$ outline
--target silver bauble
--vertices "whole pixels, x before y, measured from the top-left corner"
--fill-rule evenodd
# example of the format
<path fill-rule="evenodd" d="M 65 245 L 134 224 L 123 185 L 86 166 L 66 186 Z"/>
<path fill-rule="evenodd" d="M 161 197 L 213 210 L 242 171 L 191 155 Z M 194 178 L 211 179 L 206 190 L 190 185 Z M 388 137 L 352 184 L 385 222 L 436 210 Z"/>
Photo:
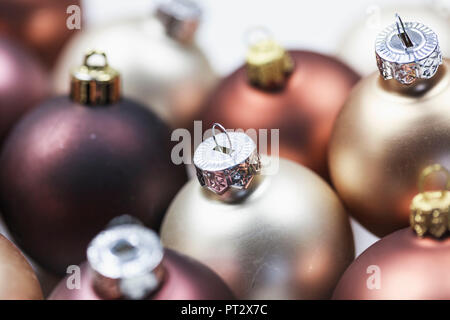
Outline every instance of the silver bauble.
<path fill-rule="evenodd" d="M 123 78 L 123 91 L 125 95 L 152 108 L 160 117 L 173 127 L 185 127 L 192 122 L 194 115 L 202 104 L 205 97 L 216 82 L 216 77 L 206 57 L 192 39 L 181 38 L 186 35 L 172 34 L 168 28 L 174 28 L 173 21 L 166 22 L 157 14 L 148 17 L 131 19 L 100 27 L 87 28 L 75 36 L 65 48 L 58 62 L 53 75 L 53 85 L 55 93 L 60 94 L 69 92 L 67 79 L 70 69 L 81 64 L 80 59 L 88 49 L 96 48 L 107 53 L 110 63 L 120 70 Z M 194 29 L 190 22 L 176 20 L 178 24 L 185 22 L 189 25 L 188 31 L 193 33 Z M 177 30 L 181 29 L 177 24 Z"/>

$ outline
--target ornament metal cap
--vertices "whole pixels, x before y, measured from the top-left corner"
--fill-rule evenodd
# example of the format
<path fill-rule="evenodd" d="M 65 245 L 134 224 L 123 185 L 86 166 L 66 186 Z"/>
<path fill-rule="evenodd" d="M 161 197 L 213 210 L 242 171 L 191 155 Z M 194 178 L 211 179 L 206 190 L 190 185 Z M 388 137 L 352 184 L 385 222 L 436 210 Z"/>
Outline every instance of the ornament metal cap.
<path fill-rule="evenodd" d="M 230 189 L 244 190 L 248 188 L 255 176 L 260 174 L 261 166 L 260 158 L 255 143 L 247 134 L 240 132 L 227 132 L 224 127 L 215 122 L 212 128 L 213 136 L 207 139 L 199 145 L 194 154 L 193 160 L 200 184 L 218 195 L 222 195 Z M 216 135 L 215 128 L 219 127 L 223 132 Z"/>
<path fill-rule="evenodd" d="M 164 26 L 168 35 L 173 38 L 185 43 L 193 41 L 202 13 L 201 8 L 194 2 L 190 0 L 170 0 L 159 5 L 156 12 L 156 15 L 160 20 Z"/>
<path fill-rule="evenodd" d="M 87 253 L 88 262 L 94 274 L 94 287 L 99 293 L 103 297 L 110 299 L 126 298 L 127 299 L 141 299 L 147 296 L 158 288 L 163 278 L 162 259 L 163 261 L 164 251 L 157 234 L 149 229 L 137 223 L 126 223 L 117 225 L 117 220 L 113 225 L 97 235 L 88 246 Z"/>
<path fill-rule="evenodd" d="M 71 86 L 70 95 L 71 99 L 79 103 L 89 105 L 102 105 L 116 103 L 120 98 L 120 74 L 108 65 L 107 57 L 104 52 L 96 50 L 89 50 L 86 54 L 82 65 L 74 69 L 71 74 Z M 91 61 L 94 56 L 101 58 L 102 63 L 98 64 L 92 64 Z"/>
<path fill-rule="evenodd" d="M 283 86 L 286 80 L 293 69 L 294 65 L 293 60 L 283 47 L 278 44 L 264 29 L 260 30 L 254 30 L 250 31 L 253 35 L 260 31 L 264 33 L 262 38 L 250 44 L 246 59 L 246 66 L 248 78 L 251 84 L 267 89 L 275 88 L 279 88 Z"/>
<path fill-rule="evenodd" d="M 376 38 L 375 49 L 378 69 L 385 80 L 394 78 L 399 82 L 406 85 L 414 83 L 418 79 L 428 79 L 434 76 L 442 62 L 442 57 L 439 46 L 437 36 L 429 27 L 417 22 L 403 22 L 399 15 L 396 15 L 396 22 L 382 31 Z"/>
<path fill-rule="evenodd" d="M 438 238 L 445 234 L 450 229 L 449 222 L 450 194 L 449 190 L 450 186 L 450 174 L 445 168 L 438 164 L 434 164 L 425 168 L 422 172 L 419 178 L 418 187 L 420 193 L 413 198 L 410 209 L 411 210 L 410 221 L 411 226 L 418 236 L 422 237 L 428 233 L 437 238 Z M 429 175 L 436 172 L 443 172 L 446 176 L 446 186 L 445 190 L 433 191 L 424 191 L 424 181 Z"/>

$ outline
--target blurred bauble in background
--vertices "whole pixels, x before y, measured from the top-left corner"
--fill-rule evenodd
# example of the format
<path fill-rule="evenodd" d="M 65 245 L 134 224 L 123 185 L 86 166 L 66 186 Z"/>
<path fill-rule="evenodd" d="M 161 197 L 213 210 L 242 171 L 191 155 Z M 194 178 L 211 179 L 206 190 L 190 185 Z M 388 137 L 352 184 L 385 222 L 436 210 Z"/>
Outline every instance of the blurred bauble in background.
<path fill-rule="evenodd" d="M 333 299 L 410 299 L 414 300 L 433 299 L 450 299 L 450 282 L 448 278 L 448 266 L 450 262 L 450 240 L 448 236 L 448 216 L 450 201 L 450 193 L 446 191 L 432 191 L 422 192 L 415 197 L 411 205 L 411 228 L 405 228 L 387 236 L 370 247 L 351 264 L 342 277 L 333 295 Z M 450 180 L 446 182 L 448 189 Z"/>
<path fill-rule="evenodd" d="M 334 192 L 322 179 L 311 171 L 291 161 L 272 157 L 263 159 L 265 164 L 260 175 L 261 163 L 253 140 L 243 133 L 229 132 L 216 135 L 217 145 L 212 137 L 204 141 L 196 150 L 194 160 L 199 181 L 191 180 L 178 194 L 172 203 L 165 217 L 161 231 L 163 245 L 192 257 L 207 265 L 221 276 L 239 299 L 329 299 L 338 279 L 354 258 L 353 238 L 347 214 Z"/>
<path fill-rule="evenodd" d="M 403 5 L 388 6 L 372 5 L 367 8 L 365 13 L 361 12 L 361 20 L 351 27 L 342 39 L 337 51 L 337 56 L 362 75 L 366 76 L 376 70 L 376 65 L 373 58 L 374 41 L 379 32 L 383 30 L 386 26 L 392 23 L 396 12 L 406 20 L 411 21 L 419 21 L 428 26 L 438 34 L 440 44 L 442 51 L 446 56 L 450 55 L 450 38 L 449 34 L 450 26 L 450 19 L 436 2 L 435 7 L 430 4 L 434 1 L 423 1 L 423 5 L 412 4 L 404 1 Z"/>
<path fill-rule="evenodd" d="M 0 234 L 0 300 L 27 300 L 42 299 L 43 297 L 39 282 L 33 270 L 17 247 L 13 245 L 10 241 Z"/>
<path fill-rule="evenodd" d="M 187 0 L 172 0 L 159 6 L 154 15 L 112 23 L 108 26 L 89 28 L 80 33 L 66 46 L 55 70 L 53 82 L 55 91 L 59 94 L 68 93 L 67 79 L 69 70 L 79 64 L 79 58 L 88 48 L 97 48 L 107 52 L 110 62 L 121 71 L 124 80 L 123 89 L 125 95 L 151 107 L 159 116 L 174 128 L 181 127 L 187 127 L 194 119 L 194 115 L 202 105 L 206 96 L 215 83 L 216 78 L 204 54 L 194 42 L 195 32 L 200 19 L 201 12 L 198 6 Z"/>
<path fill-rule="evenodd" d="M 229 300 L 234 298 L 230 290 L 216 274 L 203 265 L 192 259 L 161 247 L 159 237 L 152 231 L 136 224 L 124 224 L 108 228 L 95 237 L 87 249 L 87 255 L 88 261 L 81 266 L 81 277 L 79 290 L 69 289 L 66 284 L 70 282 L 69 276 L 61 281 L 48 299 L 54 300 L 94 300 L 127 299 L 174 300 Z"/>
<path fill-rule="evenodd" d="M 216 121 L 220 121 L 225 127 L 246 130 L 272 129 L 279 129 L 279 156 L 301 163 L 324 177 L 328 176 L 327 163 L 327 147 L 334 120 L 353 86 L 359 79 L 358 75 L 345 65 L 333 58 L 312 52 L 302 51 L 286 51 L 268 37 L 257 41 L 250 45 L 246 64 L 224 79 L 213 92 L 202 111 L 196 118 L 203 120 L 205 126 L 210 127 Z M 269 139 L 268 153 L 272 147 Z"/>
<path fill-rule="evenodd" d="M 339 195 L 355 218 L 369 230 L 379 236 L 383 236 L 408 225 L 409 205 L 412 198 L 417 192 L 416 180 L 422 169 L 431 163 L 439 162 L 446 166 L 450 166 L 450 61 L 445 58 L 442 62 L 436 35 L 427 27 L 419 23 L 406 22 L 405 26 L 413 42 L 410 48 L 416 55 L 405 53 L 403 46 L 397 34 L 397 28 L 394 23 L 377 37 L 377 58 L 381 74 L 374 73 L 362 80 L 355 88 L 342 110 L 336 122 L 330 144 L 329 161 L 332 181 Z"/>
<path fill-rule="evenodd" d="M 143 106 L 126 98 L 121 98 L 119 88 L 120 78 L 118 73 L 107 65 L 106 57 L 99 52 L 93 51 L 86 56 L 85 64 L 73 72 L 71 96 L 61 96 L 47 100 L 23 118 L 13 130 L 5 144 L 0 160 L 0 206 L 6 222 L 17 242 L 30 256 L 43 266 L 59 273 L 64 272 L 67 266 L 81 262 L 88 243 L 104 226 L 114 216 L 125 213 L 139 217 L 146 225 L 158 230 L 163 215 L 170 201 L 186 180 L 185 167 L 172 165 L 170 154 L 170 133 L 168 127 L 153 113 Z M 93 64 L 95 58 L 105 58 L 97 65 Z"/>
<path fill-rule="evenodd" d="M 0 142 L 2 142 L 9 131 L 20 117 L 45 98 L 48 90 L 47 78 L 44 73 L 43 69 L 36 59 L 25 51 L 21 46 L 8 39 L 0 35 Z"/>
<path fill-rule="evenodd" d="M 72 15 L 67 12 L 69 6 L 74 5 L 80 6 L 80 0 L 2 0 L 0 3 L 0 34 L 5 34 L 14 38 L 22 43 L 28 49 L 38 56 L 41 61 L 49 68 L 53 66 L 58 55 L 66 42 L 71 36 L 75 34 L 77 29 L 70 30 L 67 26 L 67 19 Z"/>

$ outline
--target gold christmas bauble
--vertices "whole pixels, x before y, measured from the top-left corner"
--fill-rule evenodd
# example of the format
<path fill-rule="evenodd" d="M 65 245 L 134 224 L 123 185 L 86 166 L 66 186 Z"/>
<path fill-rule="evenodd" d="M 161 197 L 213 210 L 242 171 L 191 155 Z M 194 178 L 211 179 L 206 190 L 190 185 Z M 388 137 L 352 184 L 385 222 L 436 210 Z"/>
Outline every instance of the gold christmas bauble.
<path fill-rule="evenodd" d="M 216 82 L 216 77 L 206 57 L 193 40 L 196 25 L 198 17 L 198 7 L 188 8 L 184 7 L 181 0 L 172 0 L 167 8 L 159 8 L 155 15 L 144 18 L 132 19 L 115 23 L 102 27 L 95 27 L 84 30 L 75 36 L 65 48 L 55 70 L 53 77 L 53 83 L 54 91 L 58 94 L 66 94 L 69 90 L 67 76 L 72 68 L 81 64 L 80 57 L 84 56 L 87 50 L 95 48 L 107 52 L 110 63 L 120 70 L 123 78 L 123 92 L 127 96 L 149 106 L 163 119 L 173 127 L 187 127 L 194 119 L 194 114 L 198 112 L 204 99 Z M 180 8 L 177 4 L 182 7 L 184 16 L 177 15 Z"/>
<path fill-rule="evenodd" d="M 340 276 L 353 259 L 354 255 L 353 239 L 348 217 L 339 199 L 329 186 L 317 175 L 308 169 L 288 160 L 266 157 L 261 174 L 249 178 L 248 161 L 219 173 L 197 169 L 197 173 L 204 188 L 195 179 L 188 182 L 178 194 L 169 208 L 162 226 L 161 236 L 163 245 L 197 259 L 218 273 L 240 299 L 325 299 L 329 298 Z M 241 189 L 236 188 L 235 201 L 225 198 L 228 179 L 241 181 Z M 232 150 L 249 149 L 238 145 L 232 134 Z M 226 146 L 226 139 L 221 134 L 216 136 L 221 145 Z M 220 160 L 209 162 L 215 166 Z M 212 190 L 222 195 L 217 196 Z"/>
<path fill-rule="evenodd" d="M 423 1 L 423 5 L 411 4 L 405 0 L 403 5 L 388 6 L 372 5 L 366 7 L 366 12 L 361 12 L 361 18 L 356 24 L 352 25 L 340 42 L 337 49 L 337 56 L 360 74 L 364 76 L 368 75 L 376 70 L 376 66 L 373 61 L 373 56 L 374 41 L 378 33 L 387 25 L 391 24 L 396 13 L 400 14 L 405 20 L 410 20 L 419 21 L 428 26 L 439 35 L 439 39 L 442 52 L 450 53 L 450 38 L 448 34 L 450 29 L 450 20 L 445 16 L 444 12 L 437 3 L 433 6 L 426 3 L 431 1 Z M 446 0 L 439 0 L 442 2 L 448 1 Z"/>
<path fill-rule="evenodd" d="M 409 22 L 404 24 L 413 43 L 404 54 L 394 23 L 377 37 L 377 58 L 381 74 L 374 73 L 362 80 L 355 88 L 343 108 L 336 121 L 330 144 L 329 155 L 330 174 L 336 190 L 354 217 L 364 226 L 379 237 L 408 226 L 409 205 L 417 190 L 417 178 L 425 167 L 436 162 L 450 167 L 450 60 L 446 59 L 442 60 L 436 37 L 432 30 L 419 23 Z"/>

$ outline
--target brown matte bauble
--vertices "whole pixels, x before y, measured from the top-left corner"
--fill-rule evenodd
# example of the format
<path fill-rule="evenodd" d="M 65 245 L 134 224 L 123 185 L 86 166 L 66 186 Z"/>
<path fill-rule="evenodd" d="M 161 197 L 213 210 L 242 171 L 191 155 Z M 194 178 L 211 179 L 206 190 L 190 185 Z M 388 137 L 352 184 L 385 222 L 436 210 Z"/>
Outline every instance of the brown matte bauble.
<path fill-rule="evenodd" d="M 0 35 L 0 141 L 3 141 L 8 132 L 19 118 L 33 107 L 44 98 L 47 92 L 47 79 L 41 67 L 35 59 L 12 41 Z"/>
<path fill-rule="evenodd" d="M 20 251 L 10 241 L 0 234 L 0 300 L 29 300 L 42 299 L 43 297 L 39 282 L 33 270 Z"/>
<path fill-rule="evenodd" d="M 287 51 L 294 63 L 294 68 L 281 89 L 269 90 L 252 85 L 248 79 L 246 66 L 243 66 L 222 81 L 213 93 L 202 113 L 197 117 L 203 121 L 204 127 L 210 127 L 214 122 L 219 120 L 226 128 L 255 129 L 279 129 L 280 149 L 280 156 L 299 162 L 325 177 L 327 176 L 326 154 L 328 142 L 335 118 L 353 86 L 360 77 L 348 67 L 331 57 L 307 51 Z"/>
<path fill-rule="evenodd" d="M 52 67 L 56 59 L 65 42 L 77 31 L 71 30 L 67 27 L 67 20 L 70 16 L 67 12 L 67 8 L 72 5 L 80 5 L 80 0 L 2 0 L 0 3 L 0 34 L 5 34 L 14 38 L 22 43 L 29 49 L 38 56 L 43 63 L 48 67 Z"/>
<path fill-rule="evenodd" d="M 440 240 L 428 237 L 420 239 L 411 228 L 405 228 L 385 237 L 370 247 L 351 264 L 342 277 L 333 295 L 333 299 L 434 299 L 450 299 L 450 282 L 448 276 L 448 266 L 450 262 L 450 241 L 448 237 Z"/>
<path fill-rule="evenodd" d="M 220 278 L 216 274 L 206 267 L 194 260 L 166 248 L 162 264 L 165 274 L 162 283 L 155 293 L 149 295 L 146 299 L 153 300 L 230 300 L 234 299 L 233 295 L 230 290 Z M 93 274 L 86 262 L 81 267 L 81 278 L 79 290 L 68 290 L 66 284 L 67 279 L 62 280 L 49 297 L 50 300 L 104 300 L 104 298 L 96 292 L 93 283 Z"/>
<path fill-rule="evenodd" d="M 450 61 L 445 59 L 432 79 L 421 79 L 408 86 L 398 83 L 395 79 L 383 80 L 378 72 L 362 80 L 355 88 L 338 117 L 330 144 L 329 161 L 332 180 L 341 198 L 358 221 L 369 230 L 379 236 L 383 236 L 408 225 L 409 203 L 417 191 L 417 178 L 422 170 L 429 164 L 437 162 L 450 167 Z"/>
<path fill-rule="evenodd" d="M 170 137 L 168 128 L 158 117 L 139 104 L 125 98 L 108 105 L 89 106 L 75 102 L 66 97 L 57 97 L 45 102 L 22 119 L 9 136 L 0 159 L 0 185 L 1 209 L 7 224 L 21 246 L 35 260 L 53 271 L 64 272 L 67 266 L 81 262 L 84 257 L 84 251 L 91 238 L 106 225 L 111 218 L 124 213 L 139 217 L 145 224 L 157 230 L 169 202 L 186 180 L 185 167 L 172 165 L 170 157 Z"/>

